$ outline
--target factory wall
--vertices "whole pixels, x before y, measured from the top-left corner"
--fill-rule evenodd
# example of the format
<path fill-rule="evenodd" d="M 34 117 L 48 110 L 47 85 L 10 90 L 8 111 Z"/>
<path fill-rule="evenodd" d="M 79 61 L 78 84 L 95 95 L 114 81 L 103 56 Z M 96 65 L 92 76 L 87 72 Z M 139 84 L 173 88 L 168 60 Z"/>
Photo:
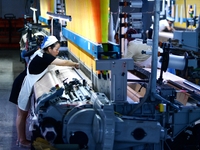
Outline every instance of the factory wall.
<path fill-rule="evenodd" d="M 32 16 L 32 12 L 34 11 L 30 10 L 30 6 L 32 5 L 30 2 L 30 0 L 0 0 L 0 18 L 4 18 L 4 15 L 7 14 L 14 14 L 16 18 L 23 18 L 25 14 L 29 16 Z M 35 5 L 32 7 L 37 7 L 38 10 L 37 15 L 38 17 L 40 14 L 39 5 L 39 1 L 35 1 L 33 5 Z"/>
<path fill-rule="evenodd" d="M 50 12 L 54 13 L 54 0 L 47 0 L 49 1 L 45 0 L 40 0 L 40 7 L 41 13 L 40 11 L 41 16 L 47 19 L 51 19 L 50 18 L 47 14 L 47 12 Z"/>
<path fill-rule="evenodd" d="M 21 33 L 17 31 L 24 27 L 24 15 L 30 16 L 30 18 L 28 18 L 28 21 L 32 21 L 33 11 L 29 8 L 32 7 L 37 8 L 38 10 L 36 14 L 36 16 L 40 16 L 39 1 L 23 0 L 0 0 L 0 44 L 0 48 L 5 49 L 3 48 L 19 49 L 19 42 L 21 37 Z"/>
<path fill-rule="evenodd" d="M 41 0 L 39 1 L 40 3 L 40 11 L 41 9 L 40 14 L 41 16 L 47 19 L 51 19 L 50 18 L 47 14 L 47 12 L 51 12 L 54 13 L 54 0 L 47 0 L 49 1 L 45 0 Z M 46 28 L 44 29 L 49 33 L 50 33 L 50 29 Z M 42 24 L 46 25 L 43 23 L 42 23 Z"/>

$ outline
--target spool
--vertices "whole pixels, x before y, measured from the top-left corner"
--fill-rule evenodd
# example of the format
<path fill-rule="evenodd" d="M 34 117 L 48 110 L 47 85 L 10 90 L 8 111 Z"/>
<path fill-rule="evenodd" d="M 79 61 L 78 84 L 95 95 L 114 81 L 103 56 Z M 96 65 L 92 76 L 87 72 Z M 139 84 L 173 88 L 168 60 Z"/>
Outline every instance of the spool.
<path fill-rule="evenodd" d="M 188 64 L 188 55 L 186 52 L 184 56 L 179 56 L 170 54 L 169 57 L 168 68 L 171 68 L 181 70 L 185 70 Z"/>
<path fill-rule="evenodd" d="M 152 46 L 153 42 L 153 40 L 151 39 L 147 39 L 147 45 L 148 45 Z"/>

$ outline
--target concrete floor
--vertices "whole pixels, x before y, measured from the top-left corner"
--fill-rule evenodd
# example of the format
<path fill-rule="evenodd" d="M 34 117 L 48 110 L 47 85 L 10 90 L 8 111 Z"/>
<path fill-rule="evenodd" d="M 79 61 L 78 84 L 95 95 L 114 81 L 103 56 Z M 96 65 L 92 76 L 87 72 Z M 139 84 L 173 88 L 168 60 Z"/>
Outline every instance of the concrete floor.
<path fill-rule="evenodd" d="M 13 82 L 15 78 L 24 68 L 24 64 L 20 61 L 19 54 L 19 50 L 0 50 L 0 150 L 16 150 L 23 149 L 16 146 L 16 141 L 17 137 L 15 120 L 16 118 L 16 105 L 8 101 L 12 85 Z"/>

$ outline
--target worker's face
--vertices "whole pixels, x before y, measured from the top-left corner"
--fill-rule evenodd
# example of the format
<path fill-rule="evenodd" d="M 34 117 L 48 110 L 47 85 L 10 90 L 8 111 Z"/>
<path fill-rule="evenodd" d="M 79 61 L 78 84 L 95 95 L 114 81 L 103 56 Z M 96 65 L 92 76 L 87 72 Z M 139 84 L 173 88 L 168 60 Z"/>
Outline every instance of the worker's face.
<path fill-rule="evenodd" d="M 53 48 L 49 47 L 48 50 L 51 55 L 55 57 L 57 56 L 59 52 L 60 44 L 58 42 Z"/>

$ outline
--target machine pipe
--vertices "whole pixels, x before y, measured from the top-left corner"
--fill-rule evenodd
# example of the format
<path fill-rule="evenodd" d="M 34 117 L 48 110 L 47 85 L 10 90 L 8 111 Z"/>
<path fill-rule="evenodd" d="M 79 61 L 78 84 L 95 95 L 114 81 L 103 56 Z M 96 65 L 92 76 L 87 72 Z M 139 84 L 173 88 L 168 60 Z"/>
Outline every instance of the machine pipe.
<path fill-rule="evenodd" d="M 147 90 L 151 90 L 151 93 L 156 93 L 156 87 L 157 67 L 157 63 L 158 55 L 157 57 L 158 51 L 158 41 L 159 29 L 159 25 L 160 9 L 160 0 L 156 0 L 155 3 L 154 20 L 154 31 L 153 38 L 152 53 L 151 74 L 150 79 L 151 77 L 150 82 L 150 89 Z M 151 97 L 151 100 L 155 99 L 153 98 L 155 97 Z"/>
<path fill-rule="evenodd" d="M 157 69 L 157 65 L 158 43 L 158 39 L 159 25 L 160 9 L 160 0 L 156 0 L 155 3 L 154 21 L 154 33 L 153 38 L 152 53 L 151 72 L 149 84 L 148 84 L 146 92 L 144 96 L 140 101 L 140 102 L 134 109 L 130 111 L 129 115 L 133 115 L 133 113 L 143 105 L 149 97 L 150 96 L 151 96 L 151 100 L 155 100 L 155 96 L 151 93 L 156 93 L 156 85 Z"/>

